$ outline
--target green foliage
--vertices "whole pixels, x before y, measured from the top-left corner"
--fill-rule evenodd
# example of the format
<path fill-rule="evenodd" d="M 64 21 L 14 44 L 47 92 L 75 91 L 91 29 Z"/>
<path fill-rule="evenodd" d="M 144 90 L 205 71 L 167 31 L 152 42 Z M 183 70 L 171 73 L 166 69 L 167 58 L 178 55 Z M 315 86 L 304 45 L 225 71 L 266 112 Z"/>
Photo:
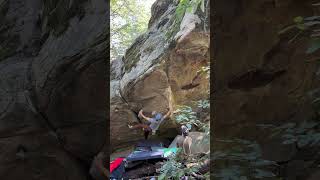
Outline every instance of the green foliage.
<path fill-rule="evenodd" d="M 200 4 L 201 4 L 201 9 L 204 13 L 204 0 L 180 0 L 180 1 L 176 9 L 175 18 L 178 22 L 181 22 L 184 16 L 185 12 L 191 13 L 194 14 L 197 10 Z"/>
<path fill-rule="evenodd" d="M 197 10 L 200 4 L 200 8 L 202 12 L 205 12 L 205 0 L 182 0 L 184 4 L 180 4 L 185 6 L 183 7 L 185 8 L 187 12 L 194 14 Z"/>
<path fill-rule="evenodd" d="M 161 180 L 167 178 L 179 178 L 183 175 L 184 175 L 183 171 L 181 171 L 182 167 L 182 164 L 176 161 L 175 158 L 171 158 L 161 167 L 160 171 L 161 175 L 159 176 L 159 180 Z"/>
<path fill-rule="evenodd" d="M 201 162 L 203 162 L 209 158 L 209 154 L 206 154 L 201 157 L 197 156 L 185 156 L 181 148 L 177 153 L 175 153 L 177 154 L 172 156 L 166 161 L 165 161 L 160 170 L 160 174 L 158 178 L 159 180 L 168 179 L 175 179 L 180 180 L 181 177 L 185 176 L 189 176 L 193 173 L 199 172 L 198 171 L 202 164 Z M 195 164 L 190 167 L 187 167 L 184 165 L 188 163 L 192 163 Z M 210 177 L 210 172 L 206 173 L 205 177 Z"/>
<path fill-rule="evenodd" d="M 213 176 L 221 178 L 223 180 L 249 180 L 249 178 L 241 173 L 242 171 L 242 167 L 235 165 L 228 168 L 220 170 L 222 171 L 218 174 Z M 254 170 L 255 174 L 252 176 L 257 179 L 271 178 L 275 176 L 272 172 L 262 170 L 258 169 L 256 169 Z"/>
<path fill-rule="evenodd" d="M 260 127 L 268 128 L 272 128 L 273 132 L 271 136 L 272 137 L 280 135 L 283 140 L 283 144 L 295 144 L 299 147 L 312 146 L 320 146 L 320 141 L 319 122 L 313 121 L 305 121 L 299 124 L 293 123 L 287 123 L 281 126 L 277 127 L 273 125 L 263 125 Z M 310 32 L 310 43 L 309 47 L 306 52 L 308 54 L 312 54 L 320 49 L 320 29 L 317 28 L 320 24 L 320 16 L 315 16 L 305 17 L 298 16 L 293 19 L 294 24 L 289 26 L 281 31 L 280 30 L 280 34 L 288 31 L 295 28 L 299 30 L 299 32 L 294 38 L 294 39 L 303 32 Z M 313 102 L 313 104 L 316 110 L 319 114 L 320 102 L 320 98 L 316 98 Z M 319 3 L 311 5 L 315 6 L 319 6 Z"/>
<path fill-rule="evenodd" d="M 204 175 L 205 180 L 206 179 L 210 179 L 210 172 L 209 172 L 205 174 Z"/>
<path fill-rule="evenodd" d="M 273 137 L 280 134 L 283 140 L 283 144 L 291 144 L 296 143 L 298 147 L 313 146 L 319 146 L 320 144 L 320 133 L 317 129 L 320 123 L 318 122 L 311 121 L 309 122 L 305 121 L 300 124 L 292 123 L 287 123 L 283 125 L 278 127 L 275 127 L 271 130 L 273 130 L 271 137 Z"/>
<path fill-rule="evenodd" d="M 183 152 L 179 149 L 175 156 L 170 157 L 168 161 L 165 161 L 164 165 L 161 168 L 160 173 L 159 180 L 166 179 L 175 179 L 179 180 L 182 176 L 189 176 L 193 173 L 197 173 L 202 163 L 209 158 L 209 154 L 205 154 L 200 157 L 197 155 L 193 155 L 185 156 Z M 179 106 L 175 113 L 175 120 L 180 124 L 185 124 L 190 130 L 193 124 L 198 127 L 198 129 L 202 130 L 205 134 L 203 140 L 204 143 L 209 143 L 210 137 L 210 127 L 209 123 L 204 123 L 200 121 L 196 115 L 197 113 L 193 111 L 192 107 L 188 106 Z M 194 103 L 200 108 L 209 109 L 209 100 L 202 100 Z M 196 164 L 191 167 L 192 168 L 187 168 L 184 164 L 188 163 L 192 163 Z M 205 177 L 209 179 L 210 173 L 208 172 Z"/>
<path fill-rule="evenodd" d="M 129 0 L 131 1 L 123 0 L 111 0 L 110 5 L 110 25 L 111 23 L 110 30 L 110 55 L 112 60 L 119 56 L 123 56 L 126 50 L 140 34 L 144 33 L 147 29 L 149 19 L 151 14 L 150 9 L 151 11 L 151 4 L 155 0 Z"/>
<path fill-rule="evenodd" d="M 207 123 L 205 124 L 201 127 L 201 131 L 202 129 L 204 133 L 205 134 L 203 140 L 204 143 L 210 143 L 210 125 L 211 124 Z"/>
<path fill-rule="evenodd" d="M 195 125 L 197 128 L 205 133 L 204 141 L 207 143 L 209 143 L 210 137 L 210 124 L 208 123 L 204 123 L 199 120 L 196 115 L 196 112 L 193 111 L 191 107 L 187 106 L 180 106 L 180 107 L 176 112 L 175 119 L 177 123 L 185 125 L 190 129 L 191 129 L 192 125 Z M 209 108 L 208 103 L 208 101 L 204 100 L 203 100 L 201 105 L 207 107 L 205 108 Z"/>
<path fill-rule="evenodd" d="M 200 121 L 198 119 L 196 116 L 196 112 L 194 112 L 192 108 L 189 106 L 179 106 L 179 108 L 175 111 L 176 115 L 175 114 L 175 119 L 177 123 L 185 125 L 189 124 L 194 125 L 198 127 L 204 126 L 202 125 L 204 124 Z"/>
<path fill-rule="evenodd" d="M 308 20 L 300 16 L 297 17 L 296 16 L 293 20 L 293 22 L 294 24 L 288 26 L 280 31 L 279 34 L 282 34 L 288 32 L 288 31 L 296 28 L 297 29 L 301 30 L 305 30 L 311 26 L 310 22 L 305 22 Z"/>
<path fill-rule="evenodd" d="M 307 49 L 306 53 L 308 54 L 311 54 L 318 50 L 320 47 L 320 39 L 316 38 L 314 39 L 312 39 L 310 45 L 311 46 Z"/>
<path fill-rule="evenodd" d="M 210 65 L 206 66 L 205 66 L 201 68 L 198 72 L 198 73 L 205 74 L 206 74 L 206 78 L 209 79 L 210 79 Z"/>
<path fill-rule="evenodd" d="M 299 16 L 297 17 L 295 17 L 294 20 L 295 23 L 302 23 L 303 21 L 303 17 Z"/>
<path fill-rule="evenodd" d="M 175 12 L 174 16 L 174 20 L 171 27 L 165 35 L 166 36 L 168 40 L 172 39 L 177 32 L 179 31 L 180 27 L 180 25 L 186 12 L 194 14 L 197 10 L 200 4 L 200 7 L 203 12 L 205 11 L 204 2 L 206 0 L 180 0 Z"/>
<path fill-rule="evenodd" d="M 200 130 L 205 133 L 204 141 L 207 143 L 209 143 L 210 137 L 210 123 L 206 123 L 202 121 L 197 117 L 197 113 L 193 111 L 192 107 L 188 106 L 178 106 L 178 108 L 175 112 L 175 116 L 174 117 L 177 123 L 182 125 L 186 125 L 190 130 L 193 125 L 197 127 L 198 130 Z M 196 102 L 195 102 L 198 108 L 200 108 L 204 110 L 208 110 L 210 107 L 210 101 L 208 100 L 200 100 Z"/>
<path fill-rule="evenodd" d="M 320 49 L 320 41 L 318 37 L 320 37 L 319 29 L 317 29 L 317 25 L 318 27 L 320 23 L 320 16 L 313 16 L 304 18 L 300 16 L 293 18 L 293 20 L 294 24 L 287 27 L 280 31 L 279 34 L 281 34 L 285 33 L 290 30 L 294 29 L 298 29 L 300 31 L 290 40 L 291 42 L 294 40 L 301 34 L 304 32 L 308 32 L 305 30 L 308 30 L 312 32 L 310 36 L 311 38 L 310 44 L 308 49 L 307 49 L 306 53 L 309 54 L 313 53 Z"/>
<path fill-rule="evenodd" d="M 227 162 L 228 166 L 219 167 L 217 166 L 215 171 L 217 172 L 212 175 L 215 177 L 228 180 L 251 179 L 255 179 L 274 178 L 276 175 L 267 169 L 272 166 L 278 166 L 275 162 L 263 159 L 262 160 L 262 156 L 260 147 L 257 143 L 246 140 L 238 139 L 233 140 L 221 140 L 219 141 L 233 145 L 228 150 L 223 152 L 221 151 L 214 151 L 212 158 L 215 161 L 220 161 Z M 236 165 L 231 165 L 235 163 Z M 241 166 L 237 165 L 241 164 Z"/>
<path fill-rule="evenodd" d="M 245 177 L 241 176 L 241 173 L 240 166 L 231 166 L 230 168 L 226 168 L 221 170 L 220 173 L 212 175 L 215 177 L 221 178 L 223 180 L 238 180 L 240 176 L 241 179 L 248 179 Z"/>
<path fill-rule="evenodd" d="M 178 151 L 176 156 L 173 156 L 166 161 L 165 162 L 161 168 L 160 171 L 160 175 L 158 179 L 158 180 L 169 179 L 179 179 L 187 174 L 189 174 L 198 170 L 196 167 L 191 168 L 187 168 L 181 163 L 181 159 L 178 158 L 182 155 L 181 149 L 180 151 Z"/>
<path fill-rule="evenodd" d="M 210 108 L 210 104 L 209 100 L 202 100 L 198 101 L 198 107 L 205 109 L 206 109 Z"/>

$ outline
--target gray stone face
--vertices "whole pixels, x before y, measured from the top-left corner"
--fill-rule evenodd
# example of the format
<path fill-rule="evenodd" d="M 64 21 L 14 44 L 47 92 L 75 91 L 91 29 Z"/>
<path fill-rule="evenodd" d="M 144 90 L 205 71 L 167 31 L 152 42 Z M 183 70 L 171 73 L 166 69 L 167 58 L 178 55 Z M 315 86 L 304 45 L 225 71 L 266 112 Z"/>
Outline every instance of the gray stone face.
<path fill-rule="evenodd" d="M 0 142 L 1 146 L 0 175 L 1 179 L 86 179 L 89 170 L 84 167 L 89 165 L 94 155 L 98 153 L 106 142 L 105 134 L 107 129 L 106 124 L 107 116 L 106 112 L 107 96 L 107 61 L 107 16 L 108 4 L 106 0 L 84 1 L 37 1 L 5 0 L 0 2 L 0 89 Z"/>

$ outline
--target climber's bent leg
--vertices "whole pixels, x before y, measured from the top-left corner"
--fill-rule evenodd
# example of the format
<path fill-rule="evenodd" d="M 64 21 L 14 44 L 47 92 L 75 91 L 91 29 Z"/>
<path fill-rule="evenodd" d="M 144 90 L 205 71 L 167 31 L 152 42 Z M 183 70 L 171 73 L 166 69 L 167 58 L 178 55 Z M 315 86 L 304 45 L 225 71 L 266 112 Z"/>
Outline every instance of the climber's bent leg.
<path fill-rule="evenodd" d="M 150 133 L 151 131 L 152 133 L 152 129 L 148 126 L 150 125 L 144 124 L 137 124 L 133 126 L 130 126 L 129 124 L 129 128 L 132 129 L 142 128 L 144 132 L 144 135 L 145 139 L 148 139 L 148 137 Z"/>
<path fill-rule="evenodd" d="M 150 133 L 150 130 L 148 129 L 144 129 L 144 134 L 145 140 L 147 140 Z"/>
<path fill-rule="evenodd" d="M 133 126 L 129 126 L 130 129 L 135 129 L 142 128 L 147 129 L 150 127 L 148 125 L 144 124 L 137 124 Z"/>

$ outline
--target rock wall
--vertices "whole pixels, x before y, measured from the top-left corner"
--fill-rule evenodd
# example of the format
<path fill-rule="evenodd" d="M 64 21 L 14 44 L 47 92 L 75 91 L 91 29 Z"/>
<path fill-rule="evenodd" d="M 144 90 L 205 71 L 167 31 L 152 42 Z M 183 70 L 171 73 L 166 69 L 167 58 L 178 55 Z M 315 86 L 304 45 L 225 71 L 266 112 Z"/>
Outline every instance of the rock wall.
<path fill-rule="evenodd" d="M 293 42 L 289 42 L 297 32 L 291 32 L 279 35 L 280 30 L 293 23 L 294 17 L 300 16 L 305 17 L 313 15 L 318 10 L 311 5 L 313 1 L 280 0 L 276 1 L 233 0 L 229 1 L 215 1 L 214 6 L 214 50 L 214 104 L 214 137 L 219 138 L 242 138 L 257 141 L 262 145 L 264 158 L 281 163 L 281 173 L 289 180 L 307 179 L 312 173 L 313 166 L 311 162 L 316 160 L 300 154 L 306 153 L 306 149 L 298 149 L 293 145 L 284 145 L 279 139 L 269 138 L 270 132 L 263 131 L 256 126 L 260 124 L 272 124 L 278 126 L 290 122 L 301 122 L 309 119 L 315 114 L 311 103 L 313 99 L 308 94 L 319 87 L 319 79 L 316 74 L 319 67 L 316 62 L 307 62 L 307 60 L 312 59 L 319 54 L 309 55 L 305 53 L 309 44 L 307 36 L 301 35 Z M 219 144 L 214 144 L 218 148 Z"/>
<path fill-rule="evenodd" d="M 87 179 L 90 162 L 94 155 L 102 148 L 106 141 L 106 122 L 107 86 L 108 78 L 106 73 L 107 65 L 106 53 L 107 49 L 107 19 L 108 3 L 104 0 L 95 0 L 91 1 L 81 0 L 50 0 L 46 1 L 2 0 L 0 4 L 0 129 L 0 177 L 7 180 L 26 179 Z"/>
<path fill-rule="evenodd" d="M 111 143 L 112 151 L 122 146 L 132 145 L 136 141 L 144 138 L 142 132 L 138 130 L 130 130 L 127 125 L 136 122 L 140 121 L 137 117 L 139 110 L 143 109 L 146 115 L 151 116 L 152 111 L 156 111 L 165 113 L 168 107 L 172 108 L 178 105 L 188 104 L 192 101 L 208 98 L 209 83 L 206 76 L 196 71 L 209 64 L 209 31 L 203 28 L 207 22 L 199 19 L 206 19 L 207 15 L 199 9 L 195 14 L 186 13 L 182 21 L 177 23 L 175 12 L 177 6 L 177 2 L 170 0 L 157 0 L 152 7 L 152 14 L 147 32 L 139 37 L 126 52 L 124 57 L 111 62 L 111 90 L 110 94 L 111 98 L 110 124 L 111 130 Z M 174 138 L 176 135 L 176 125 L 173 119 L 163 122 L 159 130 L 158 137 L 169 137 Z"/>

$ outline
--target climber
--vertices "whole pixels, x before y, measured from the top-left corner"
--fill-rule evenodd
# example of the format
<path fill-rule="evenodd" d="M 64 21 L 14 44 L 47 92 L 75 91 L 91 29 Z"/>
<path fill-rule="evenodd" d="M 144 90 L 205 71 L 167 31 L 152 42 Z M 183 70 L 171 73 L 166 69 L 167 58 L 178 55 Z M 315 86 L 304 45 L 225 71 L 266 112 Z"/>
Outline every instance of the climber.
<path fill-rule="evenodd" d="M 185 155 L 190 155 L 191 153 L 191 149 L 192 139 L 189 135 L 189 128 L 187 126 L 183 125 L 181 127 L 181 133 L 182 131 L 181 138 L 180 136 L 177 140 L 177 146 L 178 148 L 182 148 Z"/>
<path fill-rule="evenodd" d="M 162 113 L 156 112 L 157 111 L 152 111 L 152 118 L 148 117 L 143 114 L 143 110 L 141 109 L 138 116 L 141 117 L 146 120 L 150 123 L 149 125 L 147 124 L 140 123 L 132 126 L 130 125 L 127 126 L 131 129 L 141 128 L 145 131 L 144 132 L 145 139 L 147 139 L 150 132 L 152 132 L 153 136 L 156 132 L 156 131 L 159 127 L 163 120 L 169 117 L 171 113 L 171 111 L 168 107 L 168 111 L 163 117 Z"/>

